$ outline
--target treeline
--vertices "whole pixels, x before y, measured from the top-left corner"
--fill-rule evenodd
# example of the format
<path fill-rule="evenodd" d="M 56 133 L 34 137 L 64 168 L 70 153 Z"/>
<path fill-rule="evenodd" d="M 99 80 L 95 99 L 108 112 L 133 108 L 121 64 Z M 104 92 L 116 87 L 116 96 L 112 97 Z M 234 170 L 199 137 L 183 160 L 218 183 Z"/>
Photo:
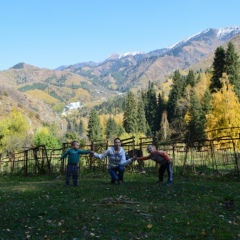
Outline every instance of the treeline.
<path fill-rule="evenodd" d="M 212 64 L 212 68 L 204 72 L 195 72 L 191 69 L 187 73 L 176 70 L 166 84 L 170 90 L 168 95 L 165 90 L 167 88 L 162 86 L 159 88 L 149 81 L 148 89 L 135 94 L 131 91 L 126 95 L 111 99 L 92 109 L 91 111 L 87 108 L 82 108 L 74 115 L 66 117 L 67 129 L 66 134 L 62 134 L 65 130 L 54 124 L 47 124 L 43 123 L 41 127 L 33 130 L 30 124 L 31 120 L 24 113 L 14 109 L 9 116 L 5 117 L 0 120 L 0 152 L 22 150 L 22 146 L 35 146 L 43 144 L 50 148 L 57 148 L 61 146 L 61 142 L 77 139 L 83 144 L 87 141 L 94 141 L 104 139 L 111 139 L 117 136 L 122 138 L 126 138 L 133 135 L 138 136 L 157 136 L 159 140 L 164 141 L 176 138 L 183 138 L 187 141 L 191 141 L 209 138 L 218 137 L 219 133 L 217 131 L 209 132 L 209 130 L 222 128 L 226 128 L 221 134 L 229 135 L 227 128 L 240 126 L 240 88 L 239 65 L 239 58 L 234 45 L 230 42 L 225 50 L 222 46 L 216 48 L 214 59 Z M 239 137 L 238 132 L 233 130 L 230 135 Z"/>
<path fill-rule="evenodd" d="M 177 69 L 171 77 L 171 89 L 168 96 L 165 95 L 163 89 L 158 89 L 153 83 L 149 83 L 148 89 L 135 95 L 130 91 L 124 99 L 104 103 L 99 107 L 91 112 L 87 129 L 89 139 L 94 140 L 99 139 L 104 136 L 109 137 L 113 135 L 118 136 L 125 133 L 131 135 L 141 134 L 148 135 L 155 135 L 162 141 L 174 138 L 185 138 L 187 141 L 205 139 L 214 133 L 205 134 L 209 130 L 219 128 L 226 128 L 240 125 L 240 105 L 239 101 L 240 95 L 239 57 L 233 44 L 230 41 L 226 49 L 220 46 L 216 49 L 212 69 L 202 72 L 196 72 L 189 70 L 187 74 L 183 74 Z M 107 112 L 111 112 L 112 116 L 107 119 L 107 130 L 104 134 L 100 121 L 96 110 Z M 115 116 L 116 112 L 120 112 L 123 111 L 123 119 L 122 124 L 117 125 Z"/>

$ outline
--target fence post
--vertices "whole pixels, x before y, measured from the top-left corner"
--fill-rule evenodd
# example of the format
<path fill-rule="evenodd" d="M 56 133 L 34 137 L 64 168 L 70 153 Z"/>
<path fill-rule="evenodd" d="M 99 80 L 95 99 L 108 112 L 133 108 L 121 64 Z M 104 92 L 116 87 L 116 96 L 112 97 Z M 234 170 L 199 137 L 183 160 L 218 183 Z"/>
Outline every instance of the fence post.
<path fill-rule="evenodd" d="M 183 172 L 182 172 L 184 176 L 186 164 L 188 151 L 189 151 L 189 146 L 187 142 L 186 145 L 185 147 L 186 147 L 184 159 L 183 168 Z"/>
<path fill-rule="evenodd" d="M 25 164 L 25 174 L 27 177 L 28 173 L 28 151 L 27 149 L 24 153 L 25 162 L 24 160 Z"/>
<path fill-rule="evenodd" d="M 235 143 L 232 137 L 231 138 L 233 145 L 234 154 L 236 167 L 238 176 L 239 176 L 239 172 L 238 159 L 236 152 Z"/>
<path fill-rule="evenodd" d="M 12 173 L 14 173 L 15 163 L 15 154 L 13 155 L 12 166 Z"/>
<path fill-rule="evenodd" d="M 109 141 L 107 139 L 106 146 L 106 151 L 108 149 L 109 145 Z M 105 164 L 107 166 L 108 159 L 106 157 Z"/>
<path fill-rule="evenodd" d="M 45 145 L 43 145 L 43 150 L 45 154 L 47 162 L 48 170 L 49 175 L 51 172 L 51 166 L 50 161 L 48 157 L 48 153 Z"/>
<path fill-rule="evenodd" d="M 191 156 L 192 168 L 192 172 L 195 173 L 196 173 L 195 165 L 195 161 L 193 155 L 193 143 L 191 143 Z"/>
<path fill-rule="evenodd" d="M 214 167 L 215 169 L 214 164 L 216 166 L 216 170 L 217 170 L 217 166 L 216 162 L 215 153 L 213 142 L 212 140 L 210 141 L 212 154 L 212 159 L 213 173 L 214 171 Z"/>
<path fill-rule="evenodd" d="M 90 164 L 89 162 L 90 166 L 89 166 L 92 171 L 92 163 L 93 157 L 91 153 L 90 158 Z M 95 142 L 91 141 L 91 151 L 94 151 L 94 143 Z"/>
<path fill-rule="evenodd" d="M 176 171 L 175 157 L 175 143 L 173 143 L 172 148 L 173 155 L 172 162 L 175 173 Z"/>

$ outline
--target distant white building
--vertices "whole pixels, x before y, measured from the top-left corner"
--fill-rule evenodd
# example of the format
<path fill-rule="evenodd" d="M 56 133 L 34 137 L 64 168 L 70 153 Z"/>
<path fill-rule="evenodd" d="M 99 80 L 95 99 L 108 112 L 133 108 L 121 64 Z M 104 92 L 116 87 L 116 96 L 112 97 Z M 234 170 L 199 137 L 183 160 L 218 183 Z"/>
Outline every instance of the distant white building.
<path fill-rule="evenodd" d="M 81 106 L 80 102 L 72 102 L 74 103 L 69 103 L 69 104 L 65 106 L 66 111 L 76 109 L 81 107 Z"/>

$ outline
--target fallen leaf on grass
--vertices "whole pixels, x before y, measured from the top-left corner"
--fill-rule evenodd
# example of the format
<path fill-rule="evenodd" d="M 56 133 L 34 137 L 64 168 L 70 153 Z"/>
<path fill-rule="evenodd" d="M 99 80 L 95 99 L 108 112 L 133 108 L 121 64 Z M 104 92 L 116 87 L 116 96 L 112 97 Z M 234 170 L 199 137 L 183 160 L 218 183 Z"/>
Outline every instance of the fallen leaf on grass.
<path fill-rule="evenodd" d="M 152 224 L 148 224 L 147 227 L 148 228 L 150 229 L 154 226 Z"/>
<path fill-rule="evenodd" d="M 203 228 L 201 233 L 204 237 L 206 234 L 206 230 L 204 229 Z"/>

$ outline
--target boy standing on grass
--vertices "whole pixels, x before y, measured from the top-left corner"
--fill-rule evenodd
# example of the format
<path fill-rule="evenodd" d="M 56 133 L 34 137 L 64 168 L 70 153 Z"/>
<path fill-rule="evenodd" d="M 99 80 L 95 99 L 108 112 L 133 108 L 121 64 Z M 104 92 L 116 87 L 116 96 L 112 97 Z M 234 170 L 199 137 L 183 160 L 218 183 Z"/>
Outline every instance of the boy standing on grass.
<path fill-rule="evenodd" d="M 89 150 L 80 150 L 78 141 L 72 141 L 71 144 L 71 148 L 69 149 L 61 156 L 60 161 L 64 159 L 67 155 L 68 157 L 68 161 L 66 173 L 66 186 L 70 186 L 70 181 L 72 175 L 72 177 L 74 186 L 78 186 L 78 163 L 81 155 L 84 154 L 86 154 L 93 153 Z"/>
<path fill-rule="evenodd" d="M 147 148 L 147 150 L 150 155 L 145 157 L 138 157 L 137 160 L 146 160 L 150 159 L 154 161 L 159 164 L 160 164 L 159 173 L 159 179 L 158 183 L 162 183 L 163 181 L 163 177 L 166 170 L 167 170 L 168 174 L 168 180 L 166 183 L 167 186 L 169 186 L 172 184 L 173 174 L 172 161 L 168 154 L 166 152 L 159 150 L 155 150 L 153 146 L 151 145 L 150 144 Z"/>

